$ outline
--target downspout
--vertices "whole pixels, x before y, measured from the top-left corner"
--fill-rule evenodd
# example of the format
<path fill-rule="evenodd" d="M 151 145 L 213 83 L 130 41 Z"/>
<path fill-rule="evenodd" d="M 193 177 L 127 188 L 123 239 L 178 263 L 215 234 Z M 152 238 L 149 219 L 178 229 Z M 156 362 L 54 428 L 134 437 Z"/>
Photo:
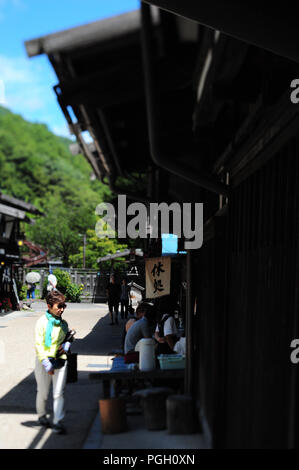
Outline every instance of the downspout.
<path fill-rule="evenodd" d="M 145 89 L 148 125 L 150 148 L 152 159 L 157 166 L 195 185 L 218 194 L 228 197 L 229 193 L 228 187 L 219 182 L 207 175 L 202 174 L 197 174 L 193 168 L 189 168 L 185 165 L 181 165 L 175 162 L 174 157 L 163 152 L 160 145 L 159 118 L 159 114 L 156 81 L 154 75 L 154 55 L 151 40 L 152 22 L 150 8 L 147 4 L 141 3 L 141 22 L 142 26 L 141 31 L 142 50 L 144 73 Z M 194 154 L 195 158 L 198 158 L 198 155 Z"/>

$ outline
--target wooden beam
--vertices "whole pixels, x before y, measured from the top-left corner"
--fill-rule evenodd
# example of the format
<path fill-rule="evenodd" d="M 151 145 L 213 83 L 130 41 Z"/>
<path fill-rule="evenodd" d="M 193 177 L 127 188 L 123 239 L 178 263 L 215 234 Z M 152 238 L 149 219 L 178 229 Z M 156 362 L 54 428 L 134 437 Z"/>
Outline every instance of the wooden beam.
<path fill-rule="evenodd" d="M 1 204 L 0 205 L 0 214 L 3 214 L 11 216 L 18 219 L 24 220 L 26 215 L 25 212 L 18 209 Z"/>

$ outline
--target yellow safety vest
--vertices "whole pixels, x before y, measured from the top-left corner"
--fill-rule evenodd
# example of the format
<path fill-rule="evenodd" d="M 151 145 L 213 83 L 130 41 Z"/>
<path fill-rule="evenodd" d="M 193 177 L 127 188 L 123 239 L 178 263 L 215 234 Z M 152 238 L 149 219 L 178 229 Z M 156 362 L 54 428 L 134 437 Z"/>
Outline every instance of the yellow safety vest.
<path fill-rule="evenodd" d="M 37 322 L 35 328 L 35 350 L 38 358 L 41 362 L 45 359 L 49 357 L 56 357 L 56 354 L 60 345 L 64 342 L 65 334 L 61 326 L 62 325 L 55 325 L 54 324 L 51 337 L 52 341 L 50 348 L 45 346 L 45 338 L 46 330 L 48 322 L 46 315 L 42 315 Z M 58 357 L 63 359 L 67 359 L 66 353 Z M 63 320 L 62 321 L 67 325 L 67 321 Z"/>

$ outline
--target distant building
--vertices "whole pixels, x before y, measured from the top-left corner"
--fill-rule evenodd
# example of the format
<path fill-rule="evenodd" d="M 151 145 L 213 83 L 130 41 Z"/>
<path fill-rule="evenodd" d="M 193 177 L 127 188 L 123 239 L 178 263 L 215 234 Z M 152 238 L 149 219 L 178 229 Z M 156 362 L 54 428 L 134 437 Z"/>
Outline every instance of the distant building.
<path fill-rule="evenodd" d="M 18 271 L 22 271 L 23 261 L 20 254 L 20 246 L 24 244 L 23 235 L 20 231 L 20 222 L 31 223 L 31 219 L 26 214 L 42 215 L 40 211 L 32 205 L 20 200 L 2 193 L 0 193 L 0 301 L 8 298 L 13 308 L 18 308 L 18 298 L 16 284 L 16 279 L 22 279 L 22 274 Z"/>

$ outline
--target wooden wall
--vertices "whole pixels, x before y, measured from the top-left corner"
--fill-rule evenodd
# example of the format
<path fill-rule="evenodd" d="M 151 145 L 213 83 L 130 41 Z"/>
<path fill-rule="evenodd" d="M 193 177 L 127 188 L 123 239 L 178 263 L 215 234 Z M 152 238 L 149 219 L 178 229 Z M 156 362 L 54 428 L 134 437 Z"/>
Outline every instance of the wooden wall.
<path fill-rule="evenodd" d="M 290 361 L 290 341 L 299 336 L 296 324 L 296 317 L 299 313 L 297 296 L 298 284 L 298 263 L 299 177 L 299 140 L 294 138 L 266 164 L 234 190 L 230 198 L 225 230 L 215 224 L 215 237 L 204 245 L 195 264 L 200 275 L 194 283 L 199 300 L 199 311 L 196 316 L 195 340 L 198 359 L 196 372 L 197 382 L 196 393 L 211 432 L 214 447 L 243 448 L 282 448 L 296 446 L 293 435 L 298 424 L 292 420 L 296 406 L 296 371 Z"/>

